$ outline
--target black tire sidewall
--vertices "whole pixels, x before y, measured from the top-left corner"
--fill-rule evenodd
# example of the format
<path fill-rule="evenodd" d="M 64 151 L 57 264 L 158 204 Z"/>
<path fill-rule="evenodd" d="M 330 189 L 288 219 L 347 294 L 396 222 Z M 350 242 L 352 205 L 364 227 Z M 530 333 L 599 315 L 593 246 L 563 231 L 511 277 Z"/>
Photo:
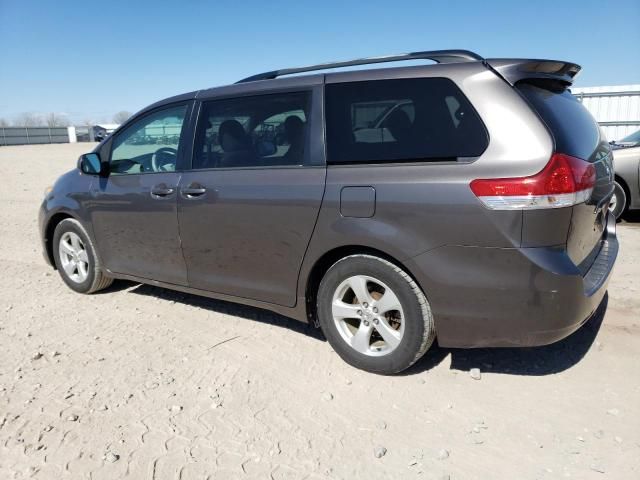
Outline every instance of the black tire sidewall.
<path fill-rule="evenodd" d="M 348 257 L 336 263 L 328 270 L 320 284 L 317 299 L 317 310 L 319 323 L 325 336 L 333 348 L 344 361 L 356 367 L 373 373 L 386 374 L 398 373 L 413 364 L 421 349 L 425 332 L 425 322 L 422 307 L 414 291 L 407 280 L 390 265 L 373 257 L 361 255 Z M 347 278 L 355 275 L 365 275 L 378 279 L 388 286 L 398 297 L 403 308 L 405 329 L 401 342 L 394 351 L 386 355 L 377 357 L 364 355 L 356 351 L 345 342 L 334 323 L 331 306 L 335 289 Z"/>
<path fill-rule="evenodd" d="M 614 192 L 616 196 L 617 202 L 615 209 L 612 212 L 617 220 L 619 219 L 625 211 L 627 202 L 626 193 L 623 187 L 616 181 L 614 184 L 615 191 Z"/>
<path fill-rule="evenodd" d="M 79 223 L 74 220 L 67 219 L 60 222 L 56 227 L 53 237 L 53 255 L 56 267 L 61 277 L 68 287 L 79 293 L 85 293 L 89 292 L 94 282 L 96 273 L 95 267 L 96 265 L 95 254 L 93 250 L 92 244 L 86 233 Z M 86 280 L 81 283 L 75 282 L 68 277 L 62 266 L 60 258 L 59 247 L 60 239 L 65 232 L 74 232 L 80 237 L 84 245 L 89 260 L 88 265 L 88 274 Z"/>

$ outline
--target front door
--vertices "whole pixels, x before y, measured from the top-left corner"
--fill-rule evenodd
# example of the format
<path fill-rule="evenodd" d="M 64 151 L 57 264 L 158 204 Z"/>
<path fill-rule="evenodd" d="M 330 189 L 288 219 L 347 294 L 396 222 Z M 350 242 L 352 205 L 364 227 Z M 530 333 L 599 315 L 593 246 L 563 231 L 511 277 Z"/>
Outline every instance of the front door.
<path fill-rule="evenodd" d="M 316 221 L 323 195 L 326 172 L 323 163 L 321 143 L 321 123 L 311 113 L 312 92 L 310 90 L 209 101 L 202 104 L 196 134 L 192 170 L 184 173 L 179 184 L 179 222 L 183 251 L 188 270 L 189 285 L 199 289 L 288 306 L 295 305 L 298 273 Z"/>
<path fill-rule="evenodd" d="M 89 208 L 97 245 L 104 264 L 112 272 L 181 285 L 187 285 L 186 266 L 181 252 L 177 218 L 177 190 L 180 174 L 175 167 L 180 164 L 184 149 L 183 128 L 191 105 L 183 103 L 157 109 L 134 121 L 122 131 L 117 132 L 111 141 L 108 176 L 95 178 L 92 187 L 92 200 Z"/>

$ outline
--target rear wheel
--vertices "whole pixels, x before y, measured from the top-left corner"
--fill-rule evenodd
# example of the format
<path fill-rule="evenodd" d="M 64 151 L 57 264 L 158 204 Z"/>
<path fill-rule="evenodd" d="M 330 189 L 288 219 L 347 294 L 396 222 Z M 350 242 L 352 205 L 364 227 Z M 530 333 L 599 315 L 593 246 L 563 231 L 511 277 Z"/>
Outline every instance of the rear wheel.
<path fill-rule="evenodd" d="M 413 279 L 403 270 L 385 259 L 369 255 L 352 255 L 337 262 L 326 273 L 319 287 L 317 304 L 318 320 L 327 339 L 337 353 L 348 363 L 363 370 L 383 374 L 397 373 L 411 366 L 427 351 L 435 337 L 435 328 L 429 305 L 423 293 Z"/>
<path fill-rule="evenodd" d="M 618 182 L 614 182 L 614 193 L 611 199 L 609 206 L 610 210 L 617 220 L 625 212 L 627 205 L 627 200 L 626 193 L 624 189 Z"/>
<path fill-rule="evenodd" d="M 80 223 L 74 219 L 65 219 L 56 226 L 53 237 L 53 250 L 56 267 L 64 282 L 73 290 L 80 293 L 92 293 L 110 286 L 113 280 L 105 275 L 101 264 L 98 259 L 93 245 L 88 235 Z"/>

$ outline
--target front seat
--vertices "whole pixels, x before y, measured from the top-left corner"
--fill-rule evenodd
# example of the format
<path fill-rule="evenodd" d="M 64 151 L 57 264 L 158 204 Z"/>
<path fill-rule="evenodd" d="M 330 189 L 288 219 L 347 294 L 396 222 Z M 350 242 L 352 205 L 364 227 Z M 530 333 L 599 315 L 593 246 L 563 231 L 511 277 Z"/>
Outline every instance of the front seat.
<path fill-rule="evenodd" d="M 284 124 L 284 129 L 285 135 L 290 146 L 286 153 L 283 156 L 283 163 L 287 165 L 299 165 L 303 163 L 304 157 L 305 131 L 305 123 L 298 116 L 292 115 L 286 118 Z"/>
<path fill-rule="evenodd" d="M 220 162 L 220 167 L 239 167 L 255 165 L 255 157 L 250 138 L 245 132 L 241 124 L 235 119 L 225 120 L 220 126 L 218 132 L 219 142 L 224 153 Z"/>

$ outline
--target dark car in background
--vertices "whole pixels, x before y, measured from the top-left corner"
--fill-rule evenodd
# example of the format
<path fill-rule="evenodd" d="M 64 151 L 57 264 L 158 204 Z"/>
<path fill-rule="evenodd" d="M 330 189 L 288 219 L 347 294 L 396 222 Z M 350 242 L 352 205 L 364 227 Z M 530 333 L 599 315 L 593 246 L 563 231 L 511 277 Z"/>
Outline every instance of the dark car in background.
<path fill-rule="evenodd" d="M 93 141 L 99 142 L 103 141 L 106 137 L 115 131 L 119 126 L 118 124 L 98 124 L 90 127 L 91 130 L 90 135 Z"/>
<path fill-rule="evenodd" d="M 614 191 L 613 155 L 592 117 L 568 90 L 580 67 L 570 62 L 522 59 L 486 59 L 466 50 L 445 50 L 366 59 L 266 72 L 231 85 L 178 95 L 145 108 L 79 161 L 77 168 L 61 176 L 43 201 L 38 221 L 46 260 L 59 271 L 63 281 L 76 292 L 91 293 L 107 287 L 114 279 L 127 279 L 268 309 L 319 326 L 337 353 L 353 366 L 377 373 L 397 373 L 409 367 L 425 353 L 436 338 L 445 347 L 528 346 L 551 344 L 578 329 L 601 305 L 618 251 L 614 219 L 608 208 Z M 431 59 L 435 65 L 318 73 L 333 68 L 415 59 Z"/>

